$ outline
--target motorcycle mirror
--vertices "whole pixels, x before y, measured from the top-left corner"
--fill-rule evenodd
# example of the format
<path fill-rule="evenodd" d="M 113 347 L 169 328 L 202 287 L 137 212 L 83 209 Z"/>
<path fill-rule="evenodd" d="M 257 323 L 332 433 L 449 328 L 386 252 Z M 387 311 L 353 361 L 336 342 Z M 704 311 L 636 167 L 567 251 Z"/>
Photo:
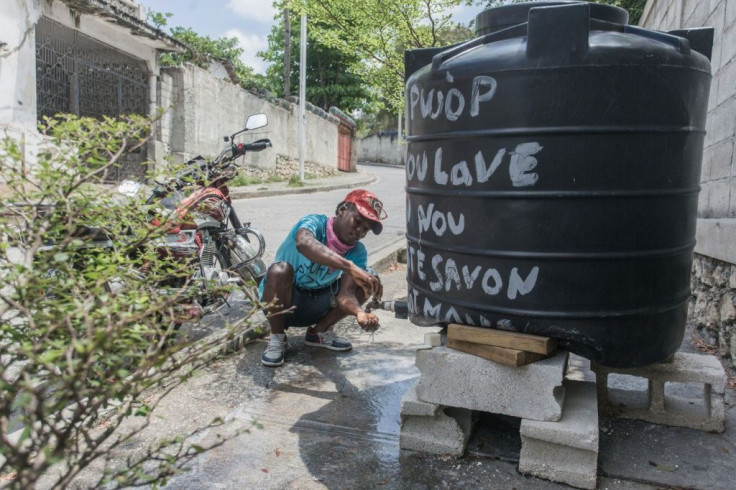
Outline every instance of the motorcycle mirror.
<path fill-rule="evenodd" d="M 245 129 L 251 130 L 266 126 L 268 124 L 268 120 L 266 115 L 262 113 L 258 114 L 250 115 L 246 121 Z"/>

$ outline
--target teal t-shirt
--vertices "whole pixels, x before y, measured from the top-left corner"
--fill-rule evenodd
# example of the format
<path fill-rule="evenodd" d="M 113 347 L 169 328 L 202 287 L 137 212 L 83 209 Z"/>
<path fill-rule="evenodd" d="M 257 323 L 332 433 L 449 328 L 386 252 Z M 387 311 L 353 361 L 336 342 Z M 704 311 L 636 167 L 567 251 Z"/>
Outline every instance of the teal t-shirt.
<path fill-rule="evenodd" d="M 296 246 L 296 237 L 298 229 L 305 228 L 311 232 L 317 240 L 326 245 L 327 239 L 326 229 L 328 217 L 324 215 L 311 214 L 304 217 L 294 226 L 276 252 L 275 262 L 286 262 L 291 265 L 295 273 L 295 284 L 301 289 L 311 290 L 320 289 L 329 285 L 336 281 L 343 272 L 338 269 L 330 271 L 328 266 L 323 265 L 312 262 L 299 252 Z M 367 252 L 364 245 L 359 242 L 343 256 L 364 270 L 367 266 Z M 259 293 L 262 298 L 265 280 L 259 285 Z"/>

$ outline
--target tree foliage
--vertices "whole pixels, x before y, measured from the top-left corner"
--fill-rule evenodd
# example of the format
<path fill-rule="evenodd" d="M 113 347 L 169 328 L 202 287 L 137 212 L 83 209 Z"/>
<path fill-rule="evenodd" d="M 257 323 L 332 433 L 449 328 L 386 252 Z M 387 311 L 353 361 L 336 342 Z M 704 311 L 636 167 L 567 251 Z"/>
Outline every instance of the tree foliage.
<path fill-rule="evenodd" d="M 107 469 L 94 487 L 107 483 L 122 486 L 161 482 L 206 448 L 189 443 L 188 437 L 221 423 L 216 421 L 185 436 L 162 442 L 128 457 L 122 467 L 109 464 L 113 452 L 129 443 L 146 427 L 159 400 L 212 358 L 215 337 L 193 344 L 171 342 L 175 322 L 180 321 L 189 300 L 188 288 L 161 288 L 168 277 L 190 277 L 189 265 L 159 257 L 153 242 L 166 227 L 151 227 L 147 206 L 138 199 L 127 199 L 99 184 L 124 154 L 140 147 L 148 137 L 152 122 L 141 117 L 100 121 L 70 116 L 48 121 L 42 131 L 45 139 L 34 163 L 27 162 L 22 142 L 6 140 L 0 144 L 0 174 L 5 194 L 0 206 L 0 454 L 0 475 L 13 488 L 31 489 L 44 477 L 44 486 L 63 489 L 91 462 L 103 460 Z M 112 238 L 111 247 L 100 248 L 94 243 Z M 129 417 L 137 415 L 139 423 L 128 424 Z"/>
<path fill-rule="evenodd" d="M 324 44 L 312 34 L 315 26 L 311 24 L 308 30 L 306 80 L 306 100 L 325 110 L 335 106 L 346 112 L 366 108 L 371 98 L 371 93 L 359 71 L 360 58 L 356 52 L 344 52 Z M 299 85 L 300 17 L 292 15 L 290 19 L 291 30 L 290 83 L 292 94 L 284 94 L 284 71 L 285 33 L 283 9 L 280 9 L 273 27 L 268 37 L 268 50 L 259 53 L 260 57 L 270 63 L 266 76 L 269 89 L 282 97 L 294 94 Z"/>
<path fill-rule="evenodd" d="M 172 37 L 188 46 L 187 50 L 182 53 L 168 53 L 160 55 L 162 66 L 179 66 L 187 62 L 192 63 L 202 68 L 209 68 L 212 61 L 225 61 L 231 65 L 241 86 L 248 89 L 257 89 L 265 87 L 265 81 L 263 76 L 254 72 L 253 68 L 244 64 L 240 59 L 243 51 L 236 37 L 215 39 L 197 34 L 192 28 L 175 27 L 170 30 Z"/>
<path fill-rule="evenodd" d="M 457 26 L 450 18 L 448 9 L 462 3 L 469 3 L 464 0 L 406 0 L 399 2 L 389 2 L 382 0 L 366 0 L 358 2 L 351 0 L 287 0 L 286 6 L 299 15 L 303 10 L 308 14 L 310 34 L 322 44 L 347 54 L 356 53 L 362 62 L 358 65 L 360 73 L 376 91 L 379 99 L 384 101 L 393 113 L 399 113 L 403 107 L 404 69 L 403 53 L 405 49 L 423 48 L 443 45 L 443 34 Z"/>
<path fill-rule="evenodd" d="M 161 66 L 179 66 L 188 62 L 207 69 L 213 61 L 225 62 L 231 65 L 240 85 L 247 89 L 263 89 L 267 85 L 263 76 L 254 72 L 253 68 L 246 65 L 239 59 L 243 52 L 236 37 L 214 39 L 196 33 L 193 29 L 179 26 L 170 29 L 170 36 L 186 45 L 187 49 L 180 53 L 165 53 L 161 55 Z M 171 13 L 163 13 L 150 10 L 147 15 L 147 21 L 157 29 L 161 29 L 167 26 Z"/>
<path fill-rule="evenodd" d="M 474 37 L 469 28 L 453 22 L 449 13 L 451 8 L 461 4 L 478 6 L 480 10 L 510 2 L 495 0 L 405 0 L 399 2 L 387 2 L 383 0 L 366 0 L 359 2 L 348 0 L 287 0 L 285 4 L 295 12 L 306 11 L 310 21 L 311 35 L 321 43 L 344 53 L 357 53 L 361 59 L 360 72 L 376 91 L 379 99 L 385 101 L 390 112 L 397 113 L 403 109 L 404 73 L 403 50 L 442 46 L 464 41 Z M 637 23 L 647 0 L 597 0 L 598 2 L 619 6 L 629 10 L 631 23 Z"/>

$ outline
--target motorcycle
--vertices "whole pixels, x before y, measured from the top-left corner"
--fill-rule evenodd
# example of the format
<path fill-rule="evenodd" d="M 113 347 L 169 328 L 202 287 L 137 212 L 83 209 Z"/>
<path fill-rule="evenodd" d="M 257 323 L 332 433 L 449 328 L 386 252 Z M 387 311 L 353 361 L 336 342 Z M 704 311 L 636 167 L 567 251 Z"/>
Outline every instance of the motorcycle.
<path fill-rule="evenodd" d="M 154 243 L 159 254 L 190 263 L 194 269 L 190 278 L 178 278 L 179 283 L 187 282 L 198 289 L 194 301 L 204 309 L 200 314 L 210 313 L 229 301 L 232 288 L 227 288 L 236 282 L 251 302 L 257 303 L 257 285 L 267 272 L 262 257 L 266 247 L 263 235 L 248 222 L 242 222 L 232 205 L 227 184 L 237 173 L 237 159 L 249 152 L 261 151 L 272 146 L 269 139 L 261 139 L 247 144 L 235 142 L 235 138 L 244 133 L 266 126 L 268 122 L 265 113 L 248 116 L 244 129 L 223 138 L 228 145 L 218 156 L 209 161 L 200 156 L 190 159 L 179 172 L 163 181 L 157 181 L 145 200 L 146 205 L 159 204 L 162 212 L 152 219 L 152 226 L 166 226 L 164 235 Z M 136 196 L 142 187 L 142 182 L 124 181 L 117 189 L 126 196 Z M 182 284 L 170 284 L 178 287 Z"/>

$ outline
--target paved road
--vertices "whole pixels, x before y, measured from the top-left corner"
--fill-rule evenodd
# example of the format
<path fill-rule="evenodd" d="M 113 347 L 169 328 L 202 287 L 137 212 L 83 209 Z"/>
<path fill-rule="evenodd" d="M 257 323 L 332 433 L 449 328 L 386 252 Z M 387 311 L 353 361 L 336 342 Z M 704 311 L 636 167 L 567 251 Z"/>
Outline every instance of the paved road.
<path fill-rule="evenodd" d="M 271 262 L 279 245 L 296 222 L 303 216 L 310 213 L 322 213 L 329 216 L 334 215 L 336 206 L 349 191 L 344 189 L 335 191 L 236 200 L 233 204 L 239 217 L 244 221 L 250 221 L 253 227 L 265 234 L 267 250 L 264 255 L 266 263 Z M 378 178 L 374 183 L 366 187 L 377 195 L 383 202 L 388 214 L 383 233 L 377 236 L 370 233 L 363 241 L 369 252 L 377 250 L 396 239 L 397 235 L 403 236 L 405 232 L 405 176 L 403 168 L 377 166 L 361 166 L 363 171 L 375 174 Z"/>

